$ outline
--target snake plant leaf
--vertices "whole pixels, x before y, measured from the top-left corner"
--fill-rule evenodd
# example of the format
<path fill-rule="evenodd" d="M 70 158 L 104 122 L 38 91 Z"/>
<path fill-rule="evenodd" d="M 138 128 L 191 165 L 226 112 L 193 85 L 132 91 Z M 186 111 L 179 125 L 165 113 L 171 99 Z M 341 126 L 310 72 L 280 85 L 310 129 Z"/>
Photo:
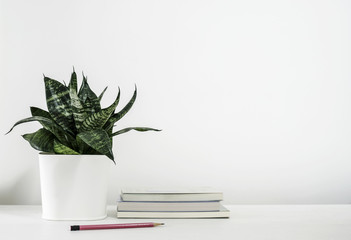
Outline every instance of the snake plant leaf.
<path fill-rule="evenodd" d="M 79 133 L 76 138 L 79 138 L 88 145 L 95 150 L 101 154 L 105 155 L 109 158 L 115 163 L 113 154 L 112 150 L 112 146 L 110 140 L 110 138 L 105 130 L 101 129 L 97 129 L 97 130 L 90 131 Z"/>
<path fill-rule="evenodd" d="M 85 103 L 88 97 L 88 92 L 87 88 L 89 87 L 86 79 L 83 74 L 83 80 L 80 88 L 78 92 L 78 95 L 82 102 L 83 103 Z"/>
<path fill-rule="evenodd" d="M 31 112 L 33 117 L 37 116 L 47 118 L 47 121 L 39 120 L 39 121 L 44 128 L 49 131 L 56 136 L 57 139 L 64 144 L 70 146 L 74 148 L 78 148 L 75 145 L 75 138 L 68 133 L 54 121 L 52 119 L 50 114 L 46 111 L 36 107 L 30 107 Z"/>
<path fill-rule="evenodd" d="M 108 87 L 105 87 L 105 88 L 99 96 L 98 99 L 100 103 L 101 101 L 101 100 Z"/>
<path fill-rule="evenodd" d="M 71 75 L 71 77 L 68 87 L 68 89 L 74 89 L 76 93 L 78 91 L 77 76 L 74 70 L 73 71 Z"/>
<path fill-rule="evenodd" d="M 92 113 L 96 113 L 96 111 L 94 107 L 93 108 L 93 103 L 89 100 L 91 99 L 87 99 L 84 103 L 82 102 L 85 112 L 89 115 L 94 114 Z"/>
<path fill-rule="evenodd" d="M 117 113 L 113 114 L 109 119 L 105 126 L 104 125 L 104 129 L 106 129 L 109 131 L 113 128 L 114 124 L 122 118 L 132 107 L 136 99 L 137 95 L 137 89 L 135 85 L 135 90 L 133 95 L 129 102 L 127 104 L 122 110 Z"/>
<path fill-rule="evenodd" d="M 122 129 L 116 132 L 111 135 L 112 137 L 128 132 L 132 130 L 141 131 L 139 132 L 152 131 L 160 131 L 162 130 L 152 128 L 144 127 L 131 127 L 123 129 Z"/>
<path fill-rule="evenodd" d="M 47 152 L 54 152 L 54 144 L 55 136 L 49 131 L 43 128 L 42 128 L 37 131 L 33 133 L 29 134 L 26 134 L 22 135 L 23 138 L 28 141 L 33 148 L 40 151 Z"/>
<path fill-rule="evenodd" d="M 54 152 L 58 154 L 73 155 L 78 155 L 79 153 L 66 146 L 55 140 L 54 141 Z"/>
<path fill-rule="evenodd" d="M 118 94 L 113 104 L 112 104 L 108 107 L 98 112 L 91 115 L 87 118 L 84 121 L 81 126 L 81 132 L 88 131 L 89 131 L 102 128 L 106 123 L 117 106 L 120 98 L 120 94 Z"/>
<path fill-rule="evenodd" d="M 97 112 L 101 110 L 101 107 L 100 102 L 97 96 L 96 95 L 91 89 L 88 83 L 87 79 L 83 74 L 83 81 L 80 89 L 78 93 L 78 95 L 81 100 L 83 104 L 86 109 L 86 111 L 88 114 Z"/>
<path fill-rule="evenodd" d="M 35 116 L 33 117 L 29 117 L 21 120 L 15 123 L 13 126 L 6 134 L 10 133 L 14 128 L 15 127 L 20 124 L 28 122 L 37 121 L 41 121 L 49 123 L 52 123 L 52 120 L 49 119 L 44 117 L 39 116 Z"/>
<path fill-rule="evenodd" d="M 75 126 L 73 116 L 73 114 L 70 102 L 71 102 L 69 94 L 69 89 L 59 82 L 55 80 L 51 79 L 47 77 L 44 77 L 45 86 L 46 94 L 46 99 L 48 110 L 53 119 L 66 131 L 74 135 L 75 130 Z"/>
<path fill-rule="evenodd" d="M 83 102 L 81 98 L 82 105 L 83 104 L 85 111 L 88 115 L 95 113 L 101 110 L 101 106 L 96 107 L 96 101 L 89 99 L 91 98 L 85 98 L 87 99 Z"/>
<path fill-rule="evenodd" d="M 92 109 L 92 112 L 96 113 L 97 112 L 101 110 L 101 107 L 100 102 L 96 95 L 95 95 L 92 91 L 91 98 L 89 94 L 88 97 L 88 98 L 86 102 L 90 102 L 89 103 Z"/>
<path fill-rule="evenodd" d="M 86 119 L 88 115 L 87 115 L 79 97 L 78 98 L 77 89 L 77 80 L 74 72 L 72 75 L 70 83 L 69 93 L 71 101 L 71 106 L 73 114 L 75 124 L 76 128 L 78 131 L 79 132 L 80 127 L 85 119 Z"/>
<path fill-rule="evenodd" d="M 78 147 L 79 145 L 79 150 L 78 148 L 79 153 L 84 154 L 89 154 L 93 155 L 96 154 L 100 154 L 100 153 L 96 151 L 96 150 L 92 148 L 84 142 L 81 138 L 77 137 L 76 136 L 76 140 Z"/>
<path fill-rule="evenodd" d="M 76 128 L 78 131 L 79 132 L 81 126 L 84 121 L 87 117 L 88 115 L 80 101 L 80 100 L 78 97 L 76 92 L 75 91 L 71 91 L 70 93 L 71 99 L 71 105 Z"/>
<path fill-rule="evenodd" d="M 30 109 L 32 116 L 41 116 L 52 120 L 50 113 L 42 109 L 35 107 L 30 107 Z"/>

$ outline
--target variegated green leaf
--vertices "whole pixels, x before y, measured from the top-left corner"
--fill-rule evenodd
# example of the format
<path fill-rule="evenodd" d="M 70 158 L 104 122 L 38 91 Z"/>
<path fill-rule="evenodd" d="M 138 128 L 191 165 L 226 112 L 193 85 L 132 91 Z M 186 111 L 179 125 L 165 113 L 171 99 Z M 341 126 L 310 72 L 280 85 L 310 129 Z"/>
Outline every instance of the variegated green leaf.
<path fill-rule="evenodd" d="M 88 97 L 88 87 L 89 87 L 86 79 L 83 74 L 83 80 L 80 88 L 78 92 L 78 95 L 82 102 L 82 104 L 83 102 L 84 104 Z"/>
<path fill-rule="evenodd" d="M 78 98 L 77 89 L 77 80 L 74 72 L 71 77 L 69 93 L 71 101 L 71 106 L 73 114 L 75 125 L 78 132 L 82 124 L 87 117 L 87 113 L 86 113 L 84 108 L 79 97 Z"/>
<path fill-rule="evenodd" d="M 41 116 L 49 119 L 52 120 L 50 113 L 42 109 L 35 107 L 30 107 L 30 109 L 32 116 Z"/>
<path fill-rule="evenodd" d="M 115 109 L 118 104 L 120 96 L 120 94 L 119 93 L 116 99 L 112 105 L 107 108 L 103 109 L 100 111 L 91 115 L 87 118 L 85 120 L 82 124 L 81 127 L 81 132 L 88 131 L 89 131 L 102 128 L 106 123 Z"/>
<path fill-rule="evenodd" d="M 110 138 L 107 133 L 107 132 L 101 129 L 97 129 L 97 130 L 79 133 L 76 138 L 79 138 L 88 145 L 95 150 L 101 154 L 105 155 L 114 161 L 114 158 L 112 150 L 112 146 L 110 142 Z"/>
<path fill-rule="evenodd" d="M 68 89 L 74 89 L 76 93 L 78 91 L 77 76 L 74 70 L 73 71 L 71 75 L 71 77 L 68 87 Z"/>
<path fill-rule="evenodd" d="M 105 88 L 99 96 L 98 99 L 100 103 L 101 101 L 101 100 L 104 94 L 108 87 L 105 87 Z"/>
<path fill-rule="evenodd" d="M 97 112 L 93 106 L 92 101 L 91 103 L 90 99 L 87 99 L 83 104 L 82 102 L 85 112 L 88 114 L 86 115 L 90 115 Z"/>
<path fill-rule="evenodd" d="M 101 154 L 95 150 L 88 145 L 81 139 L 78 137 L 76 137 L 76 141 L 79 147 L 79 152 L 82 154 Z"/>
<path fill-rule="evenodd" d="M 84 75 L 83 77 L 83 81 L 80 89 L 78 93 L 78 97 L 80 98 L 82 103 L 84 106 L 87 113 L 89 114 L 97 112 L 101 110 L 101 107 L 100 102 L 98 98 L 95 93 L 91 90 L 86 77 Z"/>
<path fill-rule="evenodd" d="M 133 95 L 129 102 L 127 104 L 122 110 L 117 113 L 113 114 L 109 119 L 107 123 L 105 124 L 104 129 L 108 130 L 106 131 L 111 131 L 111 130 L 116 122 L 120 120 L 132 107 L 136 99 L 137 95 L 137 89 L 135 85 L 135 90 Z"/>
<path fill-rule="evenodd" d="M 69 89 L 59 82 L 55 80 L 49 78 L 44 76 L 45 87 L 46 91 L 46 99 L 48 110 L 52 118 L 66 131 L 72 134 L 75 132 L 75 127 L 74 123 L 73 114 L 71 107 L 69 92 Z"/>
<path fill-rule="evenodd" d="M 35 132 L 30 134 L 26 134 L 22 135 L 23 138 L 28 141 L 33 148 L 40 151 L 47 152 L 54 152 L 54 142 L 55 136 L 49 131 L 43 128 Z"/>
<path fill-rule="evenodd" d="M 128 128 L 122 129 L 116 132 L 111 135 L 112 137 L 115 136 L 128 132 L 132 130 L 141 131 L 139 132 L 152 131 L 160 131 L 162 130 L 152 128 L 144 127 L 130 127 Z"/>
<path fill-rule="evenodd" d="M 78 155 L 79 153 L 66 146 L 55 140 L 54 143 L 54 149 L 55 153 L 59 154 L 74 155 Z"/>
<path fill-rule="evenodd" d="M 51 124 L 52 122 L 53 121 L 45 117 L 37 116 L 33 116 L 35 117 L 31 117 L 23 119 L 15 123 L 13 126 L 6 134 L 10 133 L 14 128 L 15 127 L 20 124 L 28 122 L 37 121 L 43 122 Z"/>
<path fill-rule="evenodd" d="M 67 132 L 53 120 L 52 119 L 49 113 L 44 110 L 35 107 L 31 107 L 31 112 L 33 117 L 37 116 L 47 118 L 47 120 L 46 121 L 42 120 L 38 120 L 44 128 L 54 134 L 58 140 L 64 144 L 74 148 L 77 148 L 75 141 L 75 140 L 76 139 Z"/>
<path fill-rule="evenodd" d="M 78 131 L 79 132 L 82 124 L 87 117 L 88 115 L 85 111 L 85 110 L 78 97 L 76 93 L 74 91 L 70 93 L 71 99 L 72 108 L 73 114 L 74 119 L 76 128 Z"/>

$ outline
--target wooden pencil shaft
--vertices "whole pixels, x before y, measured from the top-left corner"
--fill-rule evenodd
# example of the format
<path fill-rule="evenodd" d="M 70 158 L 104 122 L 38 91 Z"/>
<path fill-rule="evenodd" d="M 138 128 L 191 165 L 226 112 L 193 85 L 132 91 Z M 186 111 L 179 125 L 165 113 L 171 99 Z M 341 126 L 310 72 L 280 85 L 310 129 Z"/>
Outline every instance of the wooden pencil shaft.
<path fill-rule="evenodd" d="M 164 223 L 159 223 L 147 222 L 145 223 L 134 223 L 116 224 L 109 224 L 91 225 L 79 225 L 71 226 L 71 231 L 80 230 L 90 230 L 109 229 L 115 229 L 130 228 L 134 228 L 153 227 L 161 225 L 164 225 Z"/>

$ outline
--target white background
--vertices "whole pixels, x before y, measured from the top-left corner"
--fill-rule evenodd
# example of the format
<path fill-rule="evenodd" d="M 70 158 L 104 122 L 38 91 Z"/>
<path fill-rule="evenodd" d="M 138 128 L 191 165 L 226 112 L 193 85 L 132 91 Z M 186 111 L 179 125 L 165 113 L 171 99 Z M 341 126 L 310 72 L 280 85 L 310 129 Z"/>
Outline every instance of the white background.
<path fill-rule="evenodd" d="M 351 5 L 349 1 L 325 0 L 275 0 L 227 0 L 98 0 L 94 1 L 0 0 L 0 82 L 1 135 L 0 140 L 0 204 L 40 204 L 40 190 L 37 154 L 20 135 L 39 129 L 39 123 L 29 123 L 18 127 L 8 135 L 4 135 L 17 120 L 30 116 L 29 106 L 46 108 L 42 73 L 58 80 L 68 82 L 73 65 L 79 74 L 84 71 L 94 91 L 100 93 L 105 86 L 109 86 L 102 105 L 107 106 L 114 100 L 119 85 L 122 92 L 122 106 L 131 98 L 136 83 L 138 90 L 138 98 L 133 108 L 119 123 L 116 129 L 131 126 L 145 126 L 161 128 L 163 132 L 131 132 L 114 139 L 114 149 L 117 165 L 110 168 L 109 203 L 116 203 L 121 186 L 211 186 L 223 190 L 226 204 L 239 203 L 285 204 L 296 203 L 351 203 L 351 83 L 350 79 Z"/>

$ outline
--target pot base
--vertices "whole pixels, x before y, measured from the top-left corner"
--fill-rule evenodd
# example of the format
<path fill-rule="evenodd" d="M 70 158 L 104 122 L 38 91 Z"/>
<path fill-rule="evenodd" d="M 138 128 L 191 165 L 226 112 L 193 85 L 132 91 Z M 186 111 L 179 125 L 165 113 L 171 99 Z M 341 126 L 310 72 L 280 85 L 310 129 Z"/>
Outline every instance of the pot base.
<path fill-rule="evenodd" d="M 75 221 L 79 220 L 80 221 L 89 221 L 102 220 L 106 218 L 107 217 L 107 213 L 106 215 L 101 217 L 87 218 L 78 218 L 80 219 L 74 218 L 57 218 L 57 219 L 50 217 L 46 217 L 43 215 L 42 214 L 42 219 L 49 221 Z"/>

